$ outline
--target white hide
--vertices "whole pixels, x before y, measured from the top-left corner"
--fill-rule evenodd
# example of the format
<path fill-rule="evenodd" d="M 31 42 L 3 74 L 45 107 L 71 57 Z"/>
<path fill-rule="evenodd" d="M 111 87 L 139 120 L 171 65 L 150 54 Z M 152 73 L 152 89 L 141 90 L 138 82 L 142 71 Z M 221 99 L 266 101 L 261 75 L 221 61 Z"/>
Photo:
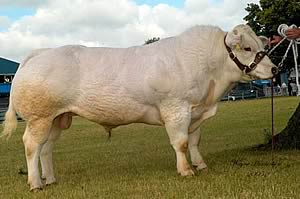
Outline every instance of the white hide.
<path fill-rule="evenodd" d="M 185 153 L 188 148 L 191 154 L 192 163 L 198 170 L 207 167 L 198 150 L 200 135 L 196 130 L 202 122 L 216 113 L 217 103 L 227 90 L 236 82 L 261 78 L 272 78 L 271 68 L 275 67 L 266 56 L 256 69 L 248 74 L 244 74 L 229 57 L 224 44 L 225 32 L 216 27 L 208 26 L 196 26 L 175 37 L 166 38 L 152 44 L 121 49 L 111 48 L 90 48 L 82 46 L 65 46 L 58 48 L 36 50 L 20 66 L 13 81 L 10 105 L 3 134 L 9 136 L 14 126 L 11 112 L 17 112 L 27 123 L 26 131 L 23 138 L 26 154 L 28 169 L 28 181 L 32 190 L 41 187 L 37 161 L 40 154 L 43 175 L 46 179 L 47 185 L 55 182 L 52 164 L 52 150 L 54 141 L 58 138 L 61 130 L 70 127 L 72 115 L 78 115 L 103 125 L 109 131 L 116 126 L 137 122 L 165 126 L 177 158 L 177 171 L 182 175 L 192 175 L 193 173 L 186 159 Z M 254 60 L 255 54 L 263 48 L 263 44 L 250 28 L 244 25 L 239 25 L 233 31 L 229 32 L 226 41 L 227 45 L 231 47 L 241 62 L 247 64 Z M 234 48 L 238 44 L 242 47 L 251 47 L 253 52 L 248 52 Z"/>
<path fill-rule="evenodd" d="M 162 124 L 159 112 L 160 102 L 167 98 L 180 98 L 188 101 L 192 104 L 200 103 L 207 93 L 209 81 L 213 80 L 218 85 L 216 91 L 213 103 L 217 102 L 231 83 L 239 81 L 242 75 L 236 66 L 226 60 L 227 55 L 222 42 L 225 33 L 218 28 L 207 26 L 196 26 L 176 37 L 164 39 L 151 45 L 134 47 L 125 49 L 103 48 L 89 48 L 82 46 L 66 46 L 53 49 L 43 50 L 40 54 L 32 56 L 26 63 L 22 64 L 15 77 L 14 84 L 17 89 L 26 89 L 27 95 L 37 95 L 34 86 L 38 87 L 46 92 L 62 105 L 60 108 L 50 106 L 51 110 L 46 110 L 53 117 L 65 112 L 72 112 L 102 124 L 115 126 L 135 122 L 144 122 L 154 124 Z M 39 114 L 30 108 L 29 112 L 18 110 L 23 108 L 16 104 L 15 108 L 22 117 L 26 119 Z M 245 62 L 250 62 L 255 58 L 252 54 Z M 270 71 L 267 71 L 264 78 L 272 76 Z M 35 101 L 35 99 L 30 99 L 30 104 Z M 13 91 L 13 96 L 18 91 Z M 269 70 L 271 66 L 265 68 Z"/>

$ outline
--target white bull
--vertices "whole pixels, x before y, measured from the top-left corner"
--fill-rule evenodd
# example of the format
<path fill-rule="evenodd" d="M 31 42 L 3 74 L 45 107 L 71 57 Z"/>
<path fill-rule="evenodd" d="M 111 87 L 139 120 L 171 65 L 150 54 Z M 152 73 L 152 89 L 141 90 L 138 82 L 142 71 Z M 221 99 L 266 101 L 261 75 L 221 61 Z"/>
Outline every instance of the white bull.
<path fill-rule="evenodd" d="M 35 51 L 20 65 L 12 84 L 9 108 L 6 114 L 5 126 L 2 135 L 8 138 L 16 127 L 16 113 L 20 115 L 27 123 L 23 138 L 28 170 L 28 181 L 31 190 L 42 187 L 38 164 L 40 158 L 42 170 L 42 177 L 46 179 L 46 184 L 55 183 L 52 161 L 52 154 L 53 144 L 63 130 L 71 126 L 72 116 L 78 115 L 101 125 L 109 132 L 115 127 L 132 123 L 142 123 L 165 126 L 171 142 L 176 153 L 178 174 L 185 176 L 194 174 L 186 158 L 186 151 L 190 152 L 192 165 L 198 170 L 207 168 L 199 152 L 200 131 L 196 131 L 202 122 L 216 113 L 218 100 L 237 82 L 243 82 L 255 79 L 269 79 L 276 73 L 276 69 L 267 56 L 256 60 L 257 52 L 263 51 L 264 47 L 263 43 L 247 25 L 239 25 L 227 33 L 216 27 L 208 26 L 196 26 L 175 37 L 164 39 L 150 45 L 133 47 L 121 49 L 111 48 L 90 48 L 82 46 L 64 46 L 59 48 L 43 49 Z M 243 64 L 248 64 L 255 61 L 259 63 L 246 72 L 238 67 L 236 60 Z"/>

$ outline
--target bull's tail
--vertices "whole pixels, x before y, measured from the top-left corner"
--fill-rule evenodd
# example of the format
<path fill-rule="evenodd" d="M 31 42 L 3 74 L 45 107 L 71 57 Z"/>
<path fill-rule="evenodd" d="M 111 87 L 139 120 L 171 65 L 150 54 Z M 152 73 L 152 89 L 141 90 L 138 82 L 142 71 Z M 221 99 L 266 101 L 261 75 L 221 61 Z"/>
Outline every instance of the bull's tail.
<path fill-rule="evenodd" d="M 16 130 L 17 126 L 17 119 L 16 112 L 15 112 L 12 100 L 12 95 L 10 95 L 9 106 L 9 107 L 5 115 L 5 121 L 3 123 L 3 130 L 0 136 L 0 138 L 4 138 L 9 139 L 12 133 Z"/>

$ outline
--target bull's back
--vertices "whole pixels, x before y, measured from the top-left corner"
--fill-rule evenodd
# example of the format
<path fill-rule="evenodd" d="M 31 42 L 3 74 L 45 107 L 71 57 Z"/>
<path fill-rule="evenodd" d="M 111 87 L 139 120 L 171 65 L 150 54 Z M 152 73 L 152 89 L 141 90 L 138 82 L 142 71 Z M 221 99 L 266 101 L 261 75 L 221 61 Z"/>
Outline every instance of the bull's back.
<path fill-rule="evenodd" d="M 115 126 L 136 122 L 144 122 L 156 124 L 161 121 L 155 117 L 158 115 L 157 110 L 148 100 L 145 91 L 146 77 L 147 71 L 150 67 L 149 62 L 153 59 L 151 49 L 144 50 L 145 48 L 134 47 L 132 48 L 123 49 L 103 48 L 87 48 L 80 54 L 81 66 L 81 73 L 80 94 L 78 99 L 72 108 L 72 112 L 96 122 L 104 125 Z M 156 114 L 154 118 L 148 116 L 150 111 Z"/>
<path fill-rule="evenodd" d="M 149 92 L 150 88 L 147 81 L 147 73 L 151 72 L 152 80 L 161 82 L 162 76 L 155 73 L 156 69 L 156 60 L 160 60 L 156 55 L 163 56 L 162 53 L 158 53 L 159 48 L 155 47 L 138 47 L 126 49 L 94 48 L 88 48 L 80 46 L 66 46 L 55 49 L 50 49 L 40 54 L 29 58 L 19 69 L 14 80 L 12 93 L 16 110 L 24 119 L 34 117 L 52 117 L 63 112 L 72 112 L 102 124 L 114 124 L 116 125 L 134 122 L 160 123 L 160 117 L 154 101 L 151 97 L 154 93 Z M 160 68 L 164 67 L 164 63 L 160 61 Z"/>
<path fill-rule="evenodd" d="M 39 53 L 33 52 L 21 65 L 15 76 L 12 87 L 12 97 L 15 109 L 19 115 L 26 120 L 38 117 L 54 117 L 63 112 L 73 112 L 94 121 L 101 123 L 109 123 L 113 122 L 120 123 L 125 123 L 129 121 L 137 120 L 143 116 L 144 107 L 132 97 L 135 94 L 130 92 L 125 84 L 131 79 L 126 76 L 133 74 L 128 70 L 121 70 L 121 60 L 117 58 L 124 53 L 121 49 L 117 49 L 113 50 L 115 53 L 100 49 L 92 49 L 79 46 L 67 46 L 59 48 L 43 50 Z M 130 84 L 131 90 L 141 90 L 132 85 L 134 82 L 137 86 L 139 81 L 142 77 L 138 76 L 139 80 L 132 81 Z"/>

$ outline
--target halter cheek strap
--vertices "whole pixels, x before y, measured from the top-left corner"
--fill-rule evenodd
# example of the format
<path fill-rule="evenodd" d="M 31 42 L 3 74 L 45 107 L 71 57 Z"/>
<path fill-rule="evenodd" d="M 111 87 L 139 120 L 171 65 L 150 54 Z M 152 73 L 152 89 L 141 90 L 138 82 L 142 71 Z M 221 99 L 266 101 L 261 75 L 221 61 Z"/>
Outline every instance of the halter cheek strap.
<path fill-rule="evenodd" d="M 252 62 L 248 65 L 242 64 L 239 60 L 235 54 L 231 49 L 225 42 L 227 34 L 224 38 L 224 43 L 229 55 L 229 56 L 235 63 L 239 68 L 242 71 L 247 74 L 248 73 L 254 70 L 261 61 L 267 54 L 267 53 L 263 51 L 257 52 L 255 58 L 253 62 Z"/>

